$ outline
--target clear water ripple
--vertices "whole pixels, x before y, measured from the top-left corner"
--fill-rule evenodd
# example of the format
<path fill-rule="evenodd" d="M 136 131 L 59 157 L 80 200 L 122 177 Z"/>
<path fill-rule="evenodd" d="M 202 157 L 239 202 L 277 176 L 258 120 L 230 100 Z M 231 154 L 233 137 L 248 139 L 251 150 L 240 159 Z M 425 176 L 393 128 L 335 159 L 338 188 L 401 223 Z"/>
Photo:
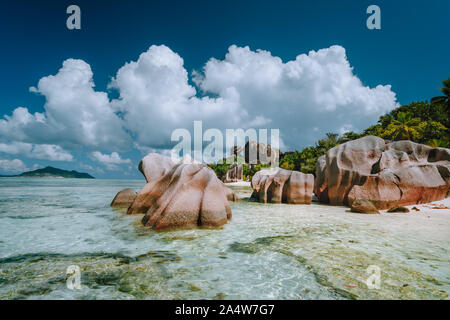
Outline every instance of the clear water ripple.
<path fill-rule="evenodd" d="M 419 213 L 403 214 L 361 215 L 348 213 L 345 208 L 320 205 L 280 205 L 255 203 L 246 200 L 232 204 L 233 219 L 220 229 L 197 229 L 156 232 L 141 227 L 139 216 L 127 216 L 110 208 L 109 203 L 119 190 L 130 187 L 140 190 L 145 181 L 57 179 L 0 178 L 0 299 L 354 299 L 447 299 L 450 292 L 449 230 L 450 224 L 448 213 L 438 210 L 430 219 Z M 81 267 L 82 290 L 69 290 L 66 286 L 66 268 L 73 263 Z M 380 290 L 369 290 L 365 282 L 369 264 L 381 267 L 382 284 Z M 248 197 L 251 191 L 247 188 L 239 187 L 234 189 L 242 197 Z"/>

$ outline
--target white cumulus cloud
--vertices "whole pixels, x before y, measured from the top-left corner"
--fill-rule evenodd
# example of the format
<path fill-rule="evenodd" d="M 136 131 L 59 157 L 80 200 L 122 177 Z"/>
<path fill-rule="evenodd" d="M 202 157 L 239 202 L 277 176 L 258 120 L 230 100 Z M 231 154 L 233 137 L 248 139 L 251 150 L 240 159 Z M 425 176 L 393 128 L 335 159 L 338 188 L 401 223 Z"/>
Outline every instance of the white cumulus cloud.
<path fill-rule="evenodd" d="M 27 166 L 19 159 L 7 160 L 9 159 L 0 159 L 0 171 L 8 173 L 14 173 L 26 171 L 28 170 Z"/>
<path fill-rule="evenodd" d="M 57 161 L 73 161 L 73 156 L 68 152 L 59 146 L 58 145 L 38 144 L 34 144 L 19 142 L 14 142 L 8 144 L 0 143 L 0 152 L 13 155 L 19 155 L 31 158 L 44 160 Z"/>
<path fill-rule="evenodd" d="M 113 152 L 110 154 L 103 154 L 98 151 L 96 151 L 91 153 L 92 158 L 97 161 L 105 165 L 108 170 L 119 170 L 119 166 L 117 165 L 126 164 L 130 164 L 132 163 L 131 159 L 122 159 L 118 153 L 117 152 Z"/>
<path fill-rule="evenodd" d="M 365 86 L 355 73 L 348 60 L 344 47 L 335 46 L 299 55 L 294 60 L 285 61 L 264 50 L 253 51 L 248 47 L 231 46 L 223 59 L 210 58 L 201 71 L 193 71 L 191 79 L 181 56 L 166 46 L 152 46 L 134 61 L 123 64 L 108 86 L 118 91 L 119 98 L 111 100 L 106 92 L 94 90 L 93 72 L 88 64 L 81 60 L 67 59 L 56 75 L 44 76 L 32 91 L 43 95 L 45 99 L 44 112 L 30 113 L 27 108 L 20 107 L 0 120 L 0 136 L 8 140 L 33 145 L 28 153 L 48 157 L 70 158 L 66 151 L 85 149 L 94 158 L 112 169 L 130 159 L 121 159 L 117 151 L 123 151 L 133 147 L 142 150 L 166 150 L 174 145 L 169 141 L 172 131 L 177 128 L 192 130 L 194 120 L 203 120 L 203 128 L 235 129 L 240 128 L 279 128 L 283 144 L 289 149 L 298 148 L 314 143 L 327 132 L 342 132 L 349 129 L 358 131 L 376 122 L 379 116 L 397 106 L 396 96 L 389 85 Z"/>
<path fill-rule="evenodd" d="M 138 60 L 125 64 L 119 71 L 109 86 L 118 90 L 121 98 L 113 101 L 114 108 L 124 113 L 126 127 L 136 136 L 136 141 L 140 146 L 158 148 L 167 147 L 170 142 L 170 136 L 172 131 L 177 128 L 191 128 L 194 120 L 202 120 L 212 127 L 234 126 L 239 124 L 241 113 L 238 95 L 234 89 L 226 90 L 217 98 L 203 97 L 197 97 L 195 88 L 188 83 L 188 73 L 183 65 L 184 61 L 179 55 L 166 46 L 153 46 L 139 56 Z"/>
<path fill-rule="evenodd" d="M 122 126 L 122 121 L 112 110 L 108 96 L 105 92 L 98 92 L 94 90 L 93 74 L 89 65 L 81 60 L 69 59 L 64 62 L 62 67 L 57 74 L 41 78 L 36 89 L 33 86 L 30 90 L 45 96 L 46 102 L 44 106 L 45 112 L 30 114 L 27 108 L 20 107 L 14 110 L 12 115 L 0 120 L 0 135 L 15 141 L 44 144 L 56 144 L 70 148 L 78 148 L 82 146 L 95 148 L 108 149 L 126 148 L 129 143 L 129 138 Z"/>
<path fill-rule="evenodd" d="M 256 119 L 270 119 L 268 127 L 279 128 L 287 146 L 296 147 L 313 142 L 318 139 L 316 127 L 321 134 L 328 132 L 339 132 L 342 127 L 351 127 L 357 130 L 361 130 L 376 122 L 379 116 L 397 106 L 396 96 L 389 85 L 379 85 L 374 88 L 366 87 L 354 73 L 346 56 L 345 48 L 339 46 L 334 46 L 305 54 L 298 55 L 295 60 L 283 62 L 281 58 L 273 56 L 270 52 L 262 50 L 253 51 L 246 47 L 238 47 L 232 44 L 224 60 L 211 59 L 207 62 L 201 74 L 197 73 L 194 78 L 197 85 L 205 92 L 219 95 L 228 90 L 234 90 L 239 94 L 241 108 L 247 116 L 245 120 L 250 123 Z"/>

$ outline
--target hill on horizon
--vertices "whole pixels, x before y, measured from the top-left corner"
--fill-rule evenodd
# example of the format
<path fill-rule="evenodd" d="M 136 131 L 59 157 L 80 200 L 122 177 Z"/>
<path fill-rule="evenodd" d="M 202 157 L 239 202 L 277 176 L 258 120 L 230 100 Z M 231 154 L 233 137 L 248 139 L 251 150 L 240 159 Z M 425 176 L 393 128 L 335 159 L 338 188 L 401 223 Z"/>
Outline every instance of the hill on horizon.
<path fill-rule="evenodd" d="M 20 174 L 16 175 L 0 175 L 0 177 L 56 177 L 71 178 L 92 179 L 96 179 L 88 173 L 81 173 L 74 170 L 70 171 L 57 168 L 49 166 L 47 167 L 31 171 L 24 172 Z"/>

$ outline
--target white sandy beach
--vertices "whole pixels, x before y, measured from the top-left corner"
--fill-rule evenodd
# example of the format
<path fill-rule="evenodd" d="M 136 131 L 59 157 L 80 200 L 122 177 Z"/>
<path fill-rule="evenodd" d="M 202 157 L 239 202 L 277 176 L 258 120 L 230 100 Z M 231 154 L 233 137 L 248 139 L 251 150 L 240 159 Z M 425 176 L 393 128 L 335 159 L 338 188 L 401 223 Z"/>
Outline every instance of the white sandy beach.
<path fill-rule="evenodd" d="M 233 187 L 251 187 L 251 182 L 249 181 L 237 181 L 239 182 L 225 183 L 225 185 Z"/>

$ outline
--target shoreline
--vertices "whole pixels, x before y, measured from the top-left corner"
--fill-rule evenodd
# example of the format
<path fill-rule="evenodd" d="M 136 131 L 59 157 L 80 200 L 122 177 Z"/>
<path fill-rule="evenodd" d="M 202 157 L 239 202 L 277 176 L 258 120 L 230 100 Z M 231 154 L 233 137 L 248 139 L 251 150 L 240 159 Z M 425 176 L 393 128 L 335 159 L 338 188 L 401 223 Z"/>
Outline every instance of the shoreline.
<path fill-rule="evenodd" d="M 249 181 L 237 181 L 239 182 L 235 182 L 223 183 L 227 186 L 245 187 L 251 187 L 251 182 Z"/>

